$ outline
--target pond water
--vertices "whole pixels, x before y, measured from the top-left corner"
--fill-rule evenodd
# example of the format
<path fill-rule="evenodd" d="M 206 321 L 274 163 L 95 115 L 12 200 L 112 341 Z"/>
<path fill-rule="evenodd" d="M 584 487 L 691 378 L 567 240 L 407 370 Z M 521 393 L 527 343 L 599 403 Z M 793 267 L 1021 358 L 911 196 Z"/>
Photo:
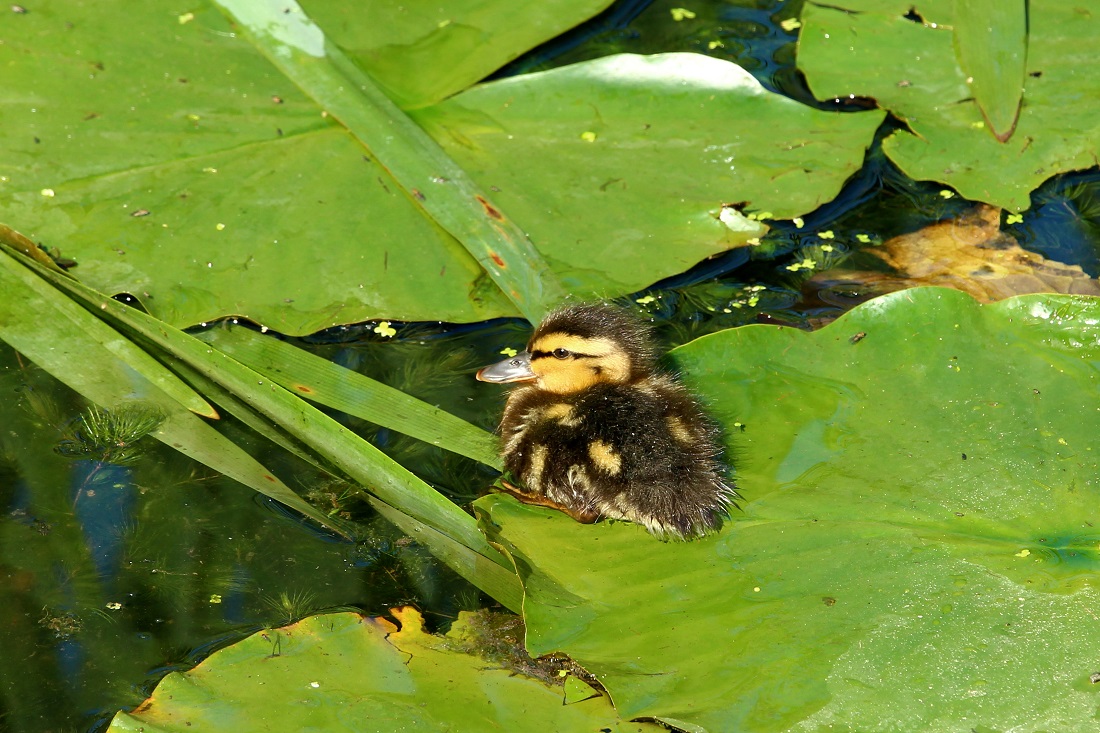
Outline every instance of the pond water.
<path fill-rule="evenodd" d="M 335 536 L 148 438 L 126 447 L 98 442 L 88 407 L 77 395 L 0 343 L 0 516 L 2 623 L 0 627 L 0 730 L 34 731 L 101 730 L 116 709 L 137 705 L 168 670 L 188 667 L 212 651 L 265 626 L 282 624 L 320 610 L 347 607 L 378 615 L 403 603 L 416 605 L 435 628 L 444 628 L 457 613 L 493 604 L 362 503 L 352 493 L 227 419 L 219 427 L 318 506 L 355 522 L 359 532 L 353 542 Z M 758 247 L 731 252 L 628 299 L 655 322 L 661 342 L 670 347 L 715 330 L 764 321 L 806 327 L 823 323 L 871 294 L 849 284 L 831 294 L 803 286 L 810 274 L 790 267 L 808 256 L 820 259 L 819 269 L 840 266 L 886 269 L 862 251 L 898 234 L 965 212 L 970 202 L 942 196 L 940 185 L 913 183 L 895 170 L 876 148 L 839 198 L 806 218 L 804 228 L 778 226 Z M 502 389 L 473 381 L 473 371 L 526 341 L 527 325 L 516 320 L 471 325 L 397 324 L 397 336 L 385 339 L 367 326 L 344 326 L 294 343 L 491 430 L 502 403 Z M 699 26 L 673 22 L 670 2 L 623 2 L 590 24 L 518 60 L 505 73 L 528 71 L 620 51 L 693 50 L 740 62 L 770 87 L 802 100 L 809 99 L 793 68 L 793 34 L 777 24 L 794 12 L 777 2 L 710 3 L 701 12 L 721 28 L 722 46 L 711 48 L 698 37 Z M 1100 269 L 1100 173 L 1093 171 L 1052 180 L 1036 193 L 1024 220 L 1005 227 L 1023 246 L 1065 263 L 1079 264 L 1094 278 Z M 467 505 L 493 481 L 493 472 L 467 460 L 346 416 L 338 418 L 461 505 Z"/>

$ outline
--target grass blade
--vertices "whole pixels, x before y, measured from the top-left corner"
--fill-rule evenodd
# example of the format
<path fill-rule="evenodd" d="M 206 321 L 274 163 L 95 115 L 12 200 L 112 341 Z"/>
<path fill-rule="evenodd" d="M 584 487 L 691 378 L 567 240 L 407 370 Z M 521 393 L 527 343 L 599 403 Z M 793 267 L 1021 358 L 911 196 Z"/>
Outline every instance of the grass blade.
<path fill-rule="evenodd" d="M 91 388 L 92 383 L 100 384 L 96 390 L 108 390 L 118 377 L 115 371 L 106 372 L 98 380 L 94 360 L 74 349 L 75 343 L 82 343 L 87 355 L 104 349 L 111 356 L 103 355 L 104 360 L 118 359 L 144 380 L 191 412 L 210 418 L 218 418 L 216 410 L 195 391 L 147 353 L 100 321 L 28 270 L 9 254 L 4 244 L 23 251 L 17 241 L 23 236 L 0 224 L 0 267 L 5 271 L 5 287 L 0 288 L 1 327 L 29 350 L 13 345 L 45 368 L 41 360 L 30 355 L 32 350 L 41 357 L 52 352 L 51 360 L 60 360 L 58 370 L 46 369 L 60 379 L 59 371 L 82 380 Z M 50 271 L 55 277 L 69 278 L 55 265 Z"/>
<path fill-rule="evenodd" d="M 386 385 L 309 353 L 280 340 L 239 326 L 202 332 L 198 337 L 295 394 L 475 460 L 499 470 L 501 466 L 496 439 L 489 433 L 449 413 Z"/>
<path fill-rule="evenodd" d="M 232 393 L 261 415 L 297 437 L 315 453 L 361 484 L 377 497 L 510 570 L 511 565 L 480 533 L 473 518 L 388 456 L 323 413 L 261 375 L 203 342 L 148 315 L 120 303 L 70 278 L 38 267 L 40 275 L 71 294 L 88 309 L 170 354 Z M 319 513 L 299 498 L 298 503 L 310 508 L 309 517 Z"/>
<path fill-rule="evenodd" d="M 434 556 L 461 576 L 511 610 L 520 613 L 522 605 L 522 590 L 515 572 L 505 568 L 495 559 L 490 559 L 365 492 L 357 487 L 376 511 L 429 550 Z M 184 363 L 172 364 L 189 380 L 203 388 L 221 407 L 260 434 L 324 472 L 337 475 L 308 449 L 301 446 L 298 441 L 264 419 L 235 396 Z"/>
<path fill-rule="evenodd" d="M 378 512 L 417 541 L 429 548 L 433 555 L 513 612 L 521 613 L 523 593 L 519 578 L 516 572 L 470 549 L 446 535 L 375 498 L 371 498 L 371 504 Z"/>

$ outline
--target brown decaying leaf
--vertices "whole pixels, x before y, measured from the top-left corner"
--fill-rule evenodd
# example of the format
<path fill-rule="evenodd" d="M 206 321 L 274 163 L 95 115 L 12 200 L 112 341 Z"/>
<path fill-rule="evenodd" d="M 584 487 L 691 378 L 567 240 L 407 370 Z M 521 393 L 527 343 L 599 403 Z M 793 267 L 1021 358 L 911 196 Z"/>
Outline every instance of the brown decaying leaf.
<path fill-rule="evenodd" d="M 899 290 L 927 285 L 953 288 L 966 292 L 984 304 L 1013 296 L 1032 293 L 1051 293 L 1100 295 L 1100 281 L 1092 278 L 1077 265 L 1067 265 L 1023 249 L 1014 238 L 1000 230 L 1000 209 L 980 203 L 960 218 L 935 223 L 915 232 L 897 236 L 885 242 L 881 247 L 867 250 L 890 268 L 890 272 L 834 269 L 817 274 L 804 285 L 804 291 L 831 305 L 849 308 L 871 297 Z M 842 291 L 851 291 L 854 295 L 846 296 Z"/>

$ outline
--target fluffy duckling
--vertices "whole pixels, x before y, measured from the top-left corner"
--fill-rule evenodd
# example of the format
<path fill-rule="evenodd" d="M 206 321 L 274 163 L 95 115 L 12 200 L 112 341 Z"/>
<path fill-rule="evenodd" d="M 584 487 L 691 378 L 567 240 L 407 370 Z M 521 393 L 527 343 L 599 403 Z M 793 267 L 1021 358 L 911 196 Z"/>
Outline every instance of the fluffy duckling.
<path fill-rule="evenodd" d="M 526 488 L 507 487 L 524 502 L 558 508 L 585 524 L 602 517 L 639 522 L 658 538 L 692 538 L 718 528 L 737 495 L 732 484 L 724 481 L 716 428 L 685 388 L 670 375 L 656 371 L 656 357 L 648 328 L 620 309 L 606 304 L 568 306 L 549 315 L 537 328 L 524 353 L 478 371 L 477 378 L 485 382 L 524 383 L 509 394 L 501 425 L 504 465 Z"/>

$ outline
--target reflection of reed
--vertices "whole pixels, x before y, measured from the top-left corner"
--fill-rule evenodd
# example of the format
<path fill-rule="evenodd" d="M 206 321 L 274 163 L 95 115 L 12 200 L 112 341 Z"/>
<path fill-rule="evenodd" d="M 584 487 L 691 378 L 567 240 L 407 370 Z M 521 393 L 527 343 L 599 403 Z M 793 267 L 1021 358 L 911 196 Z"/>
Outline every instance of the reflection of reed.
<path fill-rule="evenodd" d="M 272 624 L 286 625 L 297 621 L 318 610 L 315 593 L 305 590 L 301 590 L 290 593 L 283 591 L 276 595 L 267 595 L 261 596 L 262 603 L 270 609 L 277 615 L 272 619 Z"/>

